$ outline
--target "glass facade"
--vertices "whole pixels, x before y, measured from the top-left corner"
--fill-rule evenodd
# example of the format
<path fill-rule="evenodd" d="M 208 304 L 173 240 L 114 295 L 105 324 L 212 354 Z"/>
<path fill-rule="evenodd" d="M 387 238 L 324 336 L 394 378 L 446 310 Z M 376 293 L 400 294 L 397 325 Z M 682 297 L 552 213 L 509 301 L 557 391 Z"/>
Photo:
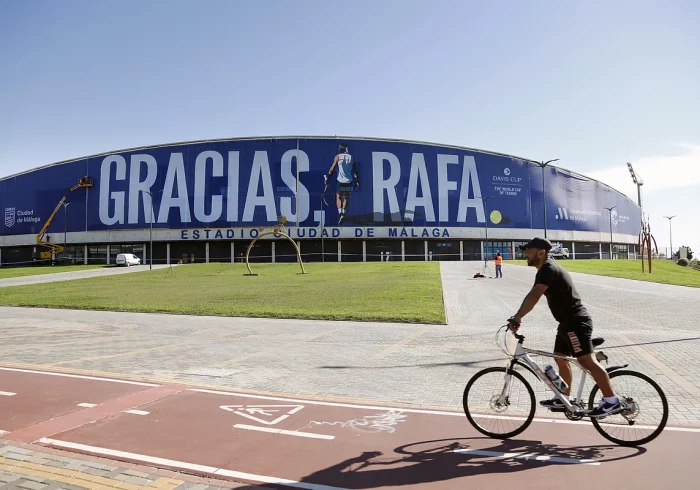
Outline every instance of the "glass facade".
<path fill-rule="evenodd" d="M 592 242 L 576 242 L 576 248 L 575 257 L 577 260 L 588 259 L 599 259 L 600 255 L 599 244 Z"/>
<path fill-rule="evenodd" d="M 421 240 L 411 240 L 409 241 L 405 241 L 405 261 L 425 261 L 425 253 L 424 242 Z"/>
<path fill-rule="evenodd" d="M 449 241 L 435 240 L 429 240 L 428 242 L 429 260 L 450 261 L 460 261 L 460 241 L 458 240 Z"/>
<path fill-rule="evenodd" d="M 515 259 L 520 260 L 525 260 L 525 256 L 524 251 L 520 249 L 520 246 L 529 243 L 526 241 L 516 241 L 514 242 L 515 248 L 514 252 L 515 258 Z"/>
<path fill-rule="evenodd" d="M 463 241 L 463 256 L 465 261 L 470 260 L 482 260 L 481 247 L 481 240 L 469 240 L 467 241 Z"/>
<path fill-rule="evenodd" d="M 383 260 L 390 261 L 402 261 L 401 250 L 401 241 L 368 240 L 366 243 L 366 261 L 379 261 Z"/>
<path fill-rule="evenodd" d="M 383 261 L 402 261 L 402 242 L 406 261 L 426 261 L 426 242 L 427 246 L 427 260 L 440 261 L 482 261 L 482 250 L 490 260 L 499 252 L 505 260 L 524 259 L 524 253 L 518 248 L 528 241 L 491 240 L 487 242 L 477 239 L 464 240 L 452 239 L 365 239 L 363 252 L 363 239 L 323 239 L 298 240 L 304 262 L 338 261 L 338 242 L 342 244 L 342 262 Z M 250 253 L 251 262 L 272 262 L 272 243 L 275 243 L 275 262 L 297 262 L 296 252 L 292 244 L 285 239 L 267 240 L 263 239 L 256 242 Z M 170 263 L 204 263 L 207 259 L 207 242 L 198 240 L 170 241 Z M 231 243 L 234 247 L 234 261 L 240 263 L 245 261 L 246 250 L 251 240 L 234 241 L 221 240 L 209 242 L 209 262 L 231 262 Z M 569 250 L 569 258 L 578 260 L 599 259 L 602 250 L 602 259 L 609 259 L 609 244 L 593 242 L 567 242 L 557 242 Z M 109 244 L 109 264 L 115 264 L 117 255 L 121 253 L 133 253 L 148 265 L 149 243 Z M 32 262 L 38 260 L 38 251 L 36 247 L 4 247 L 2 251 L 2 263 L 7 264 L 15 262 Z M 69 245 L 57 260 L 68 263 L 84 264 L 86 246 L 81 244 Z M 87 259 L 89 264 L 106 264 L 108 251 L 107 244 L 87 244 Z M 632 244 L 613 244 L 613 259 L 632 259 L 636 257 L 637 246 Z M 163 264 L 167 262 L 167 242 L 153 242 L 153 264 Z"/>
<path fill-rule="evenodd" d="M 505 260 L 513 259 L 512 241 L 490 241 L 484 243 L 484 252 L 487 258 L 493 258 L 498 251 Z"/>
<path fill-rule="evenodd" d="M 628 257 L 628 246 L 626 245 L 613 244 L 613 259 L 627 259 Z"/>

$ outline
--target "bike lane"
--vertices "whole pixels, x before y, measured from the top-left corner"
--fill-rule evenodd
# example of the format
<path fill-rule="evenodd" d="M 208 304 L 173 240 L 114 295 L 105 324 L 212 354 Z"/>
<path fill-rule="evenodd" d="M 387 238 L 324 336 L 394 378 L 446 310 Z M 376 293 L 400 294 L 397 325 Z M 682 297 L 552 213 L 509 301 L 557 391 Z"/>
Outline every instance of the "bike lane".
<path fill-rule="evenodd" d="M 91 408 L 81 408 L 79 415 L 72 413 L 10 429 L 4 438 L 39 443 L 49 446 L 250 483 L 263 483 L 319 490 L 403 487 L 454 488 L 458 487 L 483 488 L 514 484 L 526 488 L 548 488 L 562 485 L 582 487 L 598 481 L 619 487 L 663 487 L 692 484 L 692 465 L 700 454 L 700 429 L 668 430 L 644 448 L 624 448 L 608 442 L 587 423 L 537 421 L 513 440 L 503 441 L 488 438 L 475 431 L 462 414 L 411 409 L 348 404 L 153 385 L 133 394 L 117 395 Z M 113 383 L 66 377 L 64 388 L 89 394 Z M 45 403 L 41 390 L 31 391 L 44 375 L 32 374 L 36 382 L 25 377 L 25 402 L 28 407 Z M 0 397 L 0 429 L 7 431 L 13 415 Z M 0 391 L 17 374 L 0 370 Z"/>

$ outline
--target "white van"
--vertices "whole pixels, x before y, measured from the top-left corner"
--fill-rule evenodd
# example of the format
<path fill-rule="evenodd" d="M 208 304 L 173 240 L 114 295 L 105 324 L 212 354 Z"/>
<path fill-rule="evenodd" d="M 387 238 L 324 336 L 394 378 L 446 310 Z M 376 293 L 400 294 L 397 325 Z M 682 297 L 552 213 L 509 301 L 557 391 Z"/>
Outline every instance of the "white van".
<path fill-rule="evenodd" d="M 557 259 L 569 259 L 570 257 L 570 253 L 568 249 L 569 248 L 559 247 L 554 247 L 550 252 L 550 257 Z"/>
<path fill-rule="evenodd" d="M 128 253 L 124 254 L 118 254 L 116 258 L 116 265 L 121 266 L 141 265 L 141 259 L 133 254 Z"/>

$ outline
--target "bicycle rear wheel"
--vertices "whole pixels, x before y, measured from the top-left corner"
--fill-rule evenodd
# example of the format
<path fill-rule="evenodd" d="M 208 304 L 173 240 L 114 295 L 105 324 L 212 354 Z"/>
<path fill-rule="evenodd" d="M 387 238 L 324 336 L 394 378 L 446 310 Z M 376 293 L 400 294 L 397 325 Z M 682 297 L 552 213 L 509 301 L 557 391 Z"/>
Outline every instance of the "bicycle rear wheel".
<path fill-rule="evenodd" d="M 647 376 L 637 372 L 626 370 L 619 370 L 610 374 L 611 381 L 616 395 L 630 407 L 626 410 L 614 415 L 602 418 L 592 418 L 591 421 L 598 432 L 607 439 L 622 446 L 636 446 L 645 444 L 653 440 L 664 430 L 668 417 L 668 404 L 664 393 L 657 383 Z M 596 384 L 592 389 L 589 399 L 589 409 L 594 408 L 598 394 L 599 388 Z"/>
<path fill-rule="evenodd" d="M 463 406 L 466 416 L 475 429 L 483 434 L 493 438 L 504 439 L 516 436 L 525 430 L 533 420 L 536 408 L 534 392 L 529 384 L 521 374 L 512 370 L 508 370 L 510 380 L 506 394 L 505 403 L 499 405 L 498 401 L 506 384 L 506 367 L 491 367 L 483 370 L 474 375 L 467 384 L 463 397 Z"/>

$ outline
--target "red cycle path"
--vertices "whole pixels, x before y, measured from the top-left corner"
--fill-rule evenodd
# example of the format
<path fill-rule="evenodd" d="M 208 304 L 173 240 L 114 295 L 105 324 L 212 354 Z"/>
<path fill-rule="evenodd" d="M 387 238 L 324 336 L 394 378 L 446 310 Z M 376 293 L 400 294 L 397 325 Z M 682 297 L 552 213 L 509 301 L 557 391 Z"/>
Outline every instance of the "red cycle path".
<path fill-rule="evenodd" d="M 184 386 L 144 386 L 102 379 L 88 379 L 0 369 L 0 392 L 17 393 L 13 396 L 0 396 L 0 430 L 8 432 L 2 438 L 45 445 L 234 480 L 320 490 L 405 487 L 410 488 L 496 488 L 507 484 L 524 488 L 585 487 L 602 484 L 619 488 L 666 488 L 677 485 L 689 487 L 695 479 L 693 468 L 700 455 L 700 431 L 666 431 L 657 439 L 643 448 L 625 448 L 609 443 L 588 424 L 535 422 L 522 434 L 509 442 L 489 439 L 476 432 L 461 414 L 350 405 L 190 389 Z M 95 408 L 79 408 L 76 403 L 95 403 Z"/>

